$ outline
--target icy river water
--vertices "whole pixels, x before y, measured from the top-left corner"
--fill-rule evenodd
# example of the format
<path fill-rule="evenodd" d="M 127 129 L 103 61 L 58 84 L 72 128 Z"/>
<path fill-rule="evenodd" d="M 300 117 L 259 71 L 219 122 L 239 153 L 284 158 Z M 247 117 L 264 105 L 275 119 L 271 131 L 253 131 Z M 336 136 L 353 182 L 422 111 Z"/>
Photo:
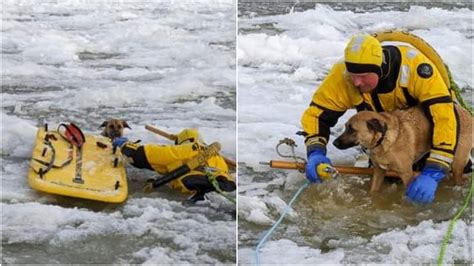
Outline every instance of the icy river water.
<path fill-rule="evenodd" d="M 429 4 L 417 5 L 406 2 L 393 4 L 383 3 L 317 4 L 305 1 L 295 3 L 239 3 L 238 68 L 238 106 L 239 122 L 238 126 L 239 174 L 239 263 L 255 263 L 255 247 L 265 232 L 279 216 L 285 205 L 305 181 L 304 174 L 289 170 L 270 170 L 258 162 L 280 159 L 275 151 L 276 143 L 289 136 L 297 142 L 296 154 L 305 158 L 303 139 L 294 133 L 300 130 L 300 118 L 314 91 L 334 63 L 342 57 L 345 45 L 351 36 L 362 31 L 373 32 L 396 28 L 406 30 L 425 39 L 439 52 L 452 71 L 456 81 L 463 90 L 463 97 L 472 104 L 473 67 L 472 40 L 473 12 L 469 5 Z M 468 188 L 456 187 L 443 183 L 438 191 L 436 202 L 428 206 L 416 206 L 403 200 L 404 189 L 402 185 L 385 183 L 380 194 L 371 195 L 367 193 L 369 177 L 348 175 L 321 185 L 312 185 L 301 194 L 290 213 L 262 249 L 260 255 L 260 263 L 385 263 L 435 263 L 450 219 L 463 203 Z M 445 257 L 445 263 L 473 263 L 473 236 L 472 211 L 469 207 L 457 224 Z M 358 148 L 342 151 L 329 144 L 328 155 L 335 164 L 354 164 L 361 152 Z M 330 142 L 343 131 L 343 125 L 354 112 L 347 112 L 334 128 Z"/>
<path fill-rule="evenodd" d="M 220 141 L 225 155 L 235 158 L 236 152 L 235 20 L 236 6 L 234 1 L 207 2 L 188 4 L 184 2 L 156 3 L 149 1 L 92 1 L 68 1 L 57 3 L 42 1 L 8 1 L 1 4 L 2 28 L 2 154 L 1 158 L 2 260 L 3 264 L 136 263 L 178 263 L 185 264 L 206 263 L 217 264 L 236 262 L 235 235 L 236 223 L 235 206 L 217 194 L 211 194 L 205 203 L 189 207 L 181 205 L 186 198 L 165 187 L 151 194 L 144 194 L 141 188 L 145 180 L 155 176 L 153 172 L 128 168 L 129 198 L 124 204 L 109 204 L 50 195 L 31 190 L 27 182 L 27 173 L 37 126 L 48 123 L 52 128 L 60 122 L 74 122 L 87 133 L 99 134 L 99 124 L 110 118 L 124 118 L 133 129 L 125 131 L 125 135 L 132 140 L 141 139 L 143 143 L 156 142 L 165 144 L 170 142 L 145 130 L 144 125 L 152 124 L 173 134 L 186 127 L 199 128 L 207 141 Z"/>

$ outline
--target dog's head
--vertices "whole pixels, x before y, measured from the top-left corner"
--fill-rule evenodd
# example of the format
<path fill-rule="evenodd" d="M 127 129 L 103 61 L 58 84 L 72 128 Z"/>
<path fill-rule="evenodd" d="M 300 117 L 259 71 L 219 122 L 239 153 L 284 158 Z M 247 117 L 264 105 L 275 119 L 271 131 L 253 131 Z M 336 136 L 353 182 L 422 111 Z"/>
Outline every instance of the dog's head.
<path fill-rule="evenodd" d="M 131 129 L 130 127 L 125 120 L 117 119 L 112 119 L 104 121 L 99 128 L 103 128 L 101 135 L 105 136 L 111 139 L 114 139 L 118 137 L 122 137 L 124 128 L 128 128 Z"/>
<path fill-rule="evenodd" d="M 386 123 L 384 122 L 384 118 L 379 114 L 375 112 L 367 111 L 361 111 L 349 119 L 345 126 L 345 130 L 333 143 L 337 148 L 342 149 L 346 149 L 358 145 L 360 145 L 365 148 L 372 148 L 377 146 L 380 142 L 379 142 L 384 135 L 387 129 Z"/>

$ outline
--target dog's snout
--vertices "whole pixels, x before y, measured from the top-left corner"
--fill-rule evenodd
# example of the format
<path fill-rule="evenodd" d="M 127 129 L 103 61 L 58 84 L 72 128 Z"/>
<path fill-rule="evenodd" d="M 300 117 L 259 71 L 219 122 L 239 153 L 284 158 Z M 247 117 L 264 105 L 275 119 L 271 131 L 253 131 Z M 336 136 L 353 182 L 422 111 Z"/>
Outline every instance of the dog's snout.
<path fill-rule="evenodd" d="M 119 131 L 113 131 L 110 133 L 112 139 L 113 138 L 117 138 L 122 136 L 121 132 Z"/>
<path fill-rule="evenodd" d="M 343 134 L 334 140 L 333 143 L 334 146 L 339 149 L 348 149 L 358 144 L 349 138 Z"/>

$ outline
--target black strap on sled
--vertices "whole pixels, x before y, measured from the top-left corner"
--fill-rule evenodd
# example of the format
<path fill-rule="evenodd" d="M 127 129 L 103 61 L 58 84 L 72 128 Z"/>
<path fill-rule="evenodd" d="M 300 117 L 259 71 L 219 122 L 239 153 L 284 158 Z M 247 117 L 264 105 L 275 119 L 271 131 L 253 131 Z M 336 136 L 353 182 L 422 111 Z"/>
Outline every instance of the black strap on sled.
<path fill-rule="evenodd" d="M 33 171 L 38 174 L 41 178 L 49 171 L 53 168 L 61 168 L 71 163 L 72 159 L 72 155 L 67 157 L 69 158 L 60 165 L 54 165 L 54 163 L 56 159 L 56 151 L 50 139 L 52 139 L 56 140 L 54 136 L 55 135 L 46 134 L 45 138 L 43 142 L 46 145 L 50 148 L 52 154 L 50 159 L 49 162 L 36 158 L 31 158 L 35 161 L 47 167 L 43 168 L 40 168 L 37 172 L 33 167 Z M 42 157 L 46 155 L 46 148 L 45 148 L 42 153 Z M 71 145 L 70 149 L 72 150 L 72 145 L 70 144 Z"/>
<path fill-rule="evenodd" d="M 35 158 L 32 159 L 46 166 L 45 168 L 40 168 L 37 172 L 33 167 L 33 171 L 39 175 L 41 179 L 53 166 L 55 159 L 56 152 L 50 140 L 49 141 L 49 136 L 47 133 L 44 140 L 44 144 L 48 146 L 51 150 L 52 153 L 51 158 L 49 162 L 45 162 Z M 43 151 L 43 156 L 45 153 L 43 149 Z"/>
<path fill-rule="evenodd" d="M 61 168 L 67 165 L 72 161 L 73 157 L 72 153 L 73 149 L 73 142 L 67 141 L 69 145 L 68 149 L 70 150 L 68 157 L 64 162 L 59 165 L 55 165 L 56 155 L 56 151 L 51 141 L 52 140 L 56 141 L 57 139 L 54 134 L 47 133 L 47 125 L 45 125 L 46 134 L 43 142 L 51 151 L 52 155 L 49 161 L 42 160 L 37 158 L 31 158 L 35 161 L 46 167 L 38 169 L 38 171 L 32 168 L 34 172 L 40 176 L 40 178 L 44 178 L 42 177 L 53 168 Z M 43 158 L 46 154 L 48 148 L 44 148 L 41 155 Z M 59 131 L 59 126 L 58 129 L 58 134 L 66 140 L 66 137 L 62 135 Z"/>

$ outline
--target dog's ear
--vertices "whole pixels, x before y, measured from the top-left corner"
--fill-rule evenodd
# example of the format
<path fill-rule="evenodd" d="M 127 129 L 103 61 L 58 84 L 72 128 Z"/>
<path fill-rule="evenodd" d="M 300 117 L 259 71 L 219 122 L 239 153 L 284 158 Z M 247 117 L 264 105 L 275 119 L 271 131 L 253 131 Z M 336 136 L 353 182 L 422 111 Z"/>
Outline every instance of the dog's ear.
<path fill-rule="evenodd" d="M 125 120 L 122 120 L 122 124 L 124 128 L 127 128 L 131 129 L 131 128 Z"/>
<path fill-rule="evenodd" d="M 104 127 L 106 127 L 108 122 L 109 121 L 104 121 L 99 127 L 99 128 Z"/>
<path fill-rule="evenodd" d="M 368 129 L 373 131 L 378 132 L 385 133 L 385 132 L 387 128 L 386 124 L 385 124 L 378 119 L 374 118 L 367 121 L 367 125 Z"/>

